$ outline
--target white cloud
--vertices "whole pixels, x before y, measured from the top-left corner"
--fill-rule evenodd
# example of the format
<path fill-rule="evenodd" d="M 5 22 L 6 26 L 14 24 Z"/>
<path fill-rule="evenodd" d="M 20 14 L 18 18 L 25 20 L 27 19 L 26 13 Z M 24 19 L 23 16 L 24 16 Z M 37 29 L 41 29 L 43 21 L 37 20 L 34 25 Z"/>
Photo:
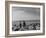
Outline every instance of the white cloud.
<path fill-rule="evenodd" d="M 38 8 L 27 8 L 29 9 L 25 8 L 13 8 L 13 14 L 12 12 L 13 17 L 13 21 L 18 20 L 39 20 L 40 19 L 40 15 L 39 17 L 40 13 L 40 12 Z"/>

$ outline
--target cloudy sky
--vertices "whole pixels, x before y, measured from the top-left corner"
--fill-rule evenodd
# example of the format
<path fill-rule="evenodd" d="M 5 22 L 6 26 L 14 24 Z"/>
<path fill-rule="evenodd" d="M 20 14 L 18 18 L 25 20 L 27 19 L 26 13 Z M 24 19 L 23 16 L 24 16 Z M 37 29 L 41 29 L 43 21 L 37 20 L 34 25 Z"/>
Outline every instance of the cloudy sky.
<path fill-rule="evenodd" d="M 26 7 L 13 7 L 12 10 L 12 19 L 13 21 L 20 20 L 39 20 L 40 18 L 40 9 L 38 8 Z"/>

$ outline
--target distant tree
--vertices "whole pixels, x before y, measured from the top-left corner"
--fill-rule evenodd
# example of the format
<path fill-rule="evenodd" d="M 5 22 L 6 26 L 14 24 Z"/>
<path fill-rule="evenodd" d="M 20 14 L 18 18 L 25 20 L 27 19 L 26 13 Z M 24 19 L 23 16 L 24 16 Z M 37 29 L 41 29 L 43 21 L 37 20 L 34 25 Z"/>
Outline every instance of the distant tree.
<path fill-rule="evenodd" d="M 26 25 L 25 21 L 23 21 L 23 27 L 27 26 Z"/>
<path fill-rule="evenodd" d="M 21 29 L 22 26 L 21 22 L 21 20 L 19 25 Z"/>
<path fill-rule="evenodd" d="M 13 25 L 16 26 L 16 25 L 17 24 Z"/>
<path fill-rule="evenodd" d="M 36 30 L 36 24 L 33 24 L 33 30 Z"/>

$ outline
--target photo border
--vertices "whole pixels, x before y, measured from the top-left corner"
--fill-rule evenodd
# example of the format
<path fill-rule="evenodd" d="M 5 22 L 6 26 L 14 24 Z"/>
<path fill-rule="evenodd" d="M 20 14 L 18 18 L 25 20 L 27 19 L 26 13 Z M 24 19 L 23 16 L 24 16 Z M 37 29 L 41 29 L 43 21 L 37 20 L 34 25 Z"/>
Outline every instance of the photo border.
<path fill-rule="evenodd" d="M 9 31 L 10 32 L 10 34 L 25 34 L 25 33 L 42 33 L 43 31 L 42 29 L 43 29 L 43 23 L 42 22 L 43 22 L 43 19 L 42 20 L 43 12 L 42 11 L 43 10 L 43 6 L 40 6 L 40 5 L 22 5 L 22 4 L 10 4 L 10 6 L 9 9 L 10 9 L 9 14 L 10 14 L 9 20 L 10 19 L 9 23 L 10 22 L 9 30 L 11 30 Z M 19 31 L 18 32 L 16 31 L 16 33 L 15 33 L 15 31 L 12 31 L 11 27 L 12 28 L 12 7 L 16 7 L 17 6 L 17 7 L 31 7 L 31 8 L 40 8 L 40 30 L 21 31 L 23 32 Z M 20 32 L 20 33 L 19 33 Z"/>
<path fill-rule="evenodd" d="M 45 35 L 45 3 L 41 3 L 31 2 L 24 2 L 12 1 L 5 1 L 5 37 L 14 37 L 25 36 L 30 36 L 41 35 Z M 20 3 L 24 4 L 35 5 L 42 5 L 43 7 L 43 33 L 39 33 L 35 34 L 37 33 L 25 34 L 11 34 L 10 36 L 9 31 L 9 5 L 11 4 L 15 4 L 17 3 L 21 4 Z"/>

